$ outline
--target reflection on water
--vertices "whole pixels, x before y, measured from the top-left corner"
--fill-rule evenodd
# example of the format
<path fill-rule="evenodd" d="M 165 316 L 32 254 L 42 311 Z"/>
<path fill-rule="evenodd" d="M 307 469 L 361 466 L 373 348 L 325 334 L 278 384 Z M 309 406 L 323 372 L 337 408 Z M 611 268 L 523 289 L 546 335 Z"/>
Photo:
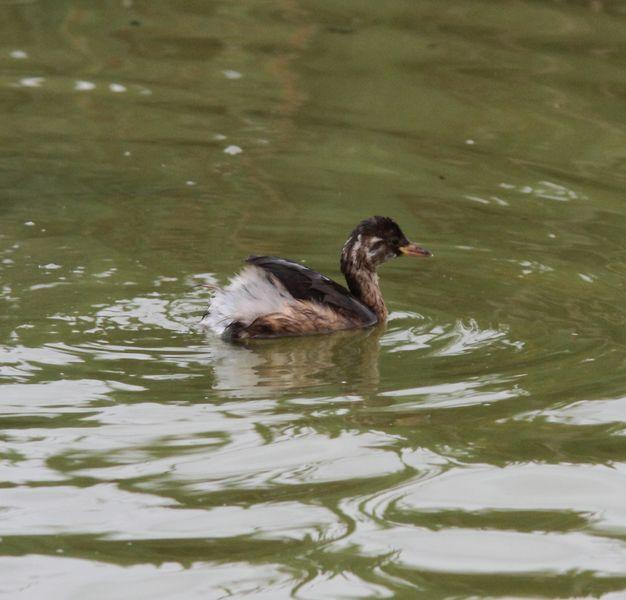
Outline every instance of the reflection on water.
<path fill-rule="evenodd" d="M 264 397 L 284 391 L 309 388 L 331 383 L 347 386 L 354 392 L 359 390 L 376 391 L 379 381 L 378 365 L 380 341 L 383 331 L 382 326 L 370 330 L 339 332 L 335 335 L 312 336 L 296 339 L 257 342 L 242 346 L 237 346 L 218 340 L 212 340 L 214 354 L 211 366 L 216 380 L 214 389 L 222 390 L 230 397 Z"/>
<path fill-rule="evenodd" d="M 624 269 L 624 13 L 623 2 L 518 2 L 503 10 L 489 3 L 435 2 L 343 5 L 297 0 L 239 3 L 122 2 L 102 5 L 68 2 L 4 2 L 0 51 L 0 439 L 0 596 L 11 598 L 131 598 L 580 597 L 620 598 L 626 588 L 626 505 Z M 392 315 L 387 324 L 369 330 L 231 345 L 196 328 L 214 284 L 225 282 L 250 252 L 295 258 L 336 278 L 339 247 L 356 221 L 380 212 L 388 214 L 437 254 L 428 264 L 397 260 L 381 269 L 381 284 Z"/>
<path fill-rule="evenodd" d="M 279 565 L 253 565 L 243 562 L 223 563 L 199 562 L 183 566 L 172 562 L 165 562 L 159 565 L 139 564 L 127 568 L 105 562 L 71 558 L 35 556 L 28 556 L 22 559 L 5 558 L 6 570 L 13 573 L 12 579 L 20 583 L 9 582 L 3 591 L 14 597 L 88 597 L 95 600 L 124 596 L 138 598 L 148 596 L 157 599 L 171 598 L 183 590 L 187 598 L 207 598 L 207 588 L 214 597 L 243 596 L 248 595 L 268 600 L 288 593 L 291 576 Z M 29 583 L 35 570 L 39 575 L 36 581 Z M 24 588 L 24 581 L 29 581 L 28 588 Z"/>

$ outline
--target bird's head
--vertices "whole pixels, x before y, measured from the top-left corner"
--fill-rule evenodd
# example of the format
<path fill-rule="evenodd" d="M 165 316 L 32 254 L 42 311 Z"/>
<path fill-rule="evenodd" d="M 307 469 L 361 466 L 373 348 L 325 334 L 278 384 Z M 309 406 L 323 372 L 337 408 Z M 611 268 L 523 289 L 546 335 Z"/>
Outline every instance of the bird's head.
<path fill-rule="evenodd" d="M 358 224 L 344 245 L 341 257 L 341 267 L 343 272 L 364 269 L 375 271 L 378 266 L 390 259 L 402 255 L 418 257 L 427 257 L 432 255 L 430 251 L 408 240 L 400 228 L 394 220 L 388 217 L 375 216 L 364 220 Z"/>

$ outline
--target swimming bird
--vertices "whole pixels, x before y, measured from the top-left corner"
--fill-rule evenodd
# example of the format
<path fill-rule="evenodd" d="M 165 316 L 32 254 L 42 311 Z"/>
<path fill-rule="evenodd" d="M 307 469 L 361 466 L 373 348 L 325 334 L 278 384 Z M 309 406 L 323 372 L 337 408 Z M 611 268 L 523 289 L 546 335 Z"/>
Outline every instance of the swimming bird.
<path fill-rule="evenodd" d="M 231 341 L 253 338 L 268 338 L 330 332 L 345 329 L 367 327 L 386 321 L 388 313 L 378 282 L 377 269 L 384 262 L 397 256 L 431 257 L 430 251 L 409 241 L 395 221 L 389 217 L 375 216 L 360 222 L 349 236 L 341 251 L 340 268 L 346 279 L 348 289 L 322 274 L 291 260 L 270 256 L 251 256 L 246 260 L 247 266 L 223 288 L 217 288 L 202 323 Z"/>

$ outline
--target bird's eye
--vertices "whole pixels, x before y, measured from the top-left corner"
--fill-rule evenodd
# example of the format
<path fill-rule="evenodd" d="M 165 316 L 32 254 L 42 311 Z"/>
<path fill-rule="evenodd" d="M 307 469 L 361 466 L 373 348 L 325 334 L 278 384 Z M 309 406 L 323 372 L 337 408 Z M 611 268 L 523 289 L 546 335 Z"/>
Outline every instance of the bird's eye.
<path fill-rule="evenodd" d="M 400 242 L 399 238 L 395 237 L 394 237 L 389 240 L 389 241 L 392 246 L 397 246 L 401 243 Z"/>

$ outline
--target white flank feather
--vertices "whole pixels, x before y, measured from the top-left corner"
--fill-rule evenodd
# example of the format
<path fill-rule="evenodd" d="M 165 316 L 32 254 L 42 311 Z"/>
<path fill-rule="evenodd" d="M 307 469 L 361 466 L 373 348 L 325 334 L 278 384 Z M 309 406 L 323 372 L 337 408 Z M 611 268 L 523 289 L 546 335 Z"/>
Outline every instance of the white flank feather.
<path fill-rule="evenodd" d="M 283 311 L 288 303 L 296 301 L 293 297 L 275 277 L 269 277 L 263 269 L 253 266 L 247 266 L 223 288 L 218 288 L 210 303 L 208 315 L 201 322 L 202 327 L 210 328 L 220 335 L 233 322 L 241 322 L 245 327 L 260 316 Z"/>

